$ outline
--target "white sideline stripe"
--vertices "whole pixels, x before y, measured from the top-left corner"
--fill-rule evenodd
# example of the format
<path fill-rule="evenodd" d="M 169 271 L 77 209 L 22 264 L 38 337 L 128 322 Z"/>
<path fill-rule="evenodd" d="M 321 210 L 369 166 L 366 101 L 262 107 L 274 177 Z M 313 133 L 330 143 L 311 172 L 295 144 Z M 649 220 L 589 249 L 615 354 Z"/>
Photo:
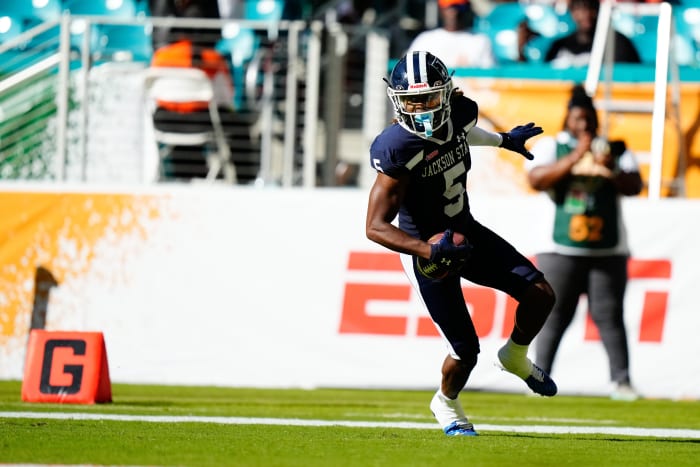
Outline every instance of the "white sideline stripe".
<path fill-rule="evenodd" d="M 183 416 L 137 415 L 111 414 L 74 413 L 38 412 L 0 412 L 0 418 L 30 419 L 81 420 L 92 420 L 129 421 L 159 423 L 209 423 L 227 425 L 260 425 L 305 426 L 317 427 L 324 426 L 333 426 L 371 428 L 416 429 L 437 429 L 437 423 L 401 422 L 382 422 L 335 420 L 324 420 L 246 417 Z M 554 434 L 596 434 L 667 438 L 683 438 L 700 439 L 700 430 L 688 429 L 660 428 L 606 427 L 579 426 L 531 425 L 508 425 L 478 424 L 476 427 L 478 432 L 504 432 Z"/>

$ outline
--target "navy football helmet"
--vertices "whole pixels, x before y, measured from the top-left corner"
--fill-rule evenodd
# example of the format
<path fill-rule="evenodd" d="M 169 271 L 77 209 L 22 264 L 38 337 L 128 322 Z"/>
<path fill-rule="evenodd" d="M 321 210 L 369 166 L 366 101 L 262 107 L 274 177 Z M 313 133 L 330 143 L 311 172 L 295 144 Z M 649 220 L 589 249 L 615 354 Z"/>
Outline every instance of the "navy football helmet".
<path fill-rule="evenodd" d="M 423 51 L 413 51 L 401 58 L 394 67 L 389 78 L 387 92 L 388 96 L 392 102 L 396 116 L 400 124 L 409 131 L 424 137 L 429 137 L 449 119 L 450 111 L 450 99 L 453 89 L 453 85 L 451 77 L 442 61 L 430 53 Z"/>

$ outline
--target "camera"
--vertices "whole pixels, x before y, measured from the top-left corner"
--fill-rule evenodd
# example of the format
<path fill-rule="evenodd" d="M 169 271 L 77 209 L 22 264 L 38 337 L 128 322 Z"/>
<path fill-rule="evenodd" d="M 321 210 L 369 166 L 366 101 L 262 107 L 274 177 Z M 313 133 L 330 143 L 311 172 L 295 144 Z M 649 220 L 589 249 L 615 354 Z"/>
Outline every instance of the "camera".
<path fill-rule="evenodd" d="M 599 137 L 595 137 L 591 143 L 591 149 L 593 153 L 604 155 L 610 155 L 614 158 L 620 157 L 626 150 L 626 145 L 624 141 L 620 140 L 608 141 L 607 139 Z"/>

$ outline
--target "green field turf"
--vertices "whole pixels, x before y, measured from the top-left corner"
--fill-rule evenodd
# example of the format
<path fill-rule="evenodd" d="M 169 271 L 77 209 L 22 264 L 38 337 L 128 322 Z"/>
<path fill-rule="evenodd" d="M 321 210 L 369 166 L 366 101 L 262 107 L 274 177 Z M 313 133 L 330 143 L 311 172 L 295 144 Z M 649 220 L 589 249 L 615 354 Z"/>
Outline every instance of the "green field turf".
<path fill-rule="evenodd" d="M 92 405 L 23 403 L 20 399 L 21 382 L 0 382 L 0 464 L 61 464 L 183 466 L 604 466 L 700 466 L 700 401 L 641 400 L 633 402 L 617 402 L 606 398 L 557 396 L 553 398 L 532 397 L 522 394 L 462 393 L 463 405 L 481 435 L 473 438 L 451 438 L 442 434 L 427 407 L 433 393 L 426 391 L 341 390 L 337 389 L 291 390 L 153 386 L 113 384 L 113 403 Z"/>

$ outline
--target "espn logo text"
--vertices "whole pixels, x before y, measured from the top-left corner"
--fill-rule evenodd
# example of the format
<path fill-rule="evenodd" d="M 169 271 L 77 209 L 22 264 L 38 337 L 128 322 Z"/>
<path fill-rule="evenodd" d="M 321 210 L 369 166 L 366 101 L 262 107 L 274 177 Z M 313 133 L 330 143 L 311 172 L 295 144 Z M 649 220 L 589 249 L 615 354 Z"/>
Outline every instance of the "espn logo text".
<path fill-rule="evenodd" d="M 339 333 L 394 336 L 439 337 L 438 332 L 404 274 L 399 255 L 391 252 L 350 252 L 348 264 L 348 279 L 345 286 Z M 640 317 L 638 329 L 628 329 L 629 337 L 639 342 L 658 343 L 662 341 L 668 301 L 668 284 L 671 278 L 671 262 L 667 260 L 644 260 L 631 258 L 628 266 L 629 276 L 628 295 L 640 295 L 634 303 L 641 303 L 641 310 L 626 310 L 626 315 L 638 311 Z M 508 337 L 512 329 L 517 302 L 502 292 L 463 281 L 462 288 L 473 321 L 479 337 Z M 600 340 L 596 326 L 587 314 L 584 338 L 587 342 Z"/>

